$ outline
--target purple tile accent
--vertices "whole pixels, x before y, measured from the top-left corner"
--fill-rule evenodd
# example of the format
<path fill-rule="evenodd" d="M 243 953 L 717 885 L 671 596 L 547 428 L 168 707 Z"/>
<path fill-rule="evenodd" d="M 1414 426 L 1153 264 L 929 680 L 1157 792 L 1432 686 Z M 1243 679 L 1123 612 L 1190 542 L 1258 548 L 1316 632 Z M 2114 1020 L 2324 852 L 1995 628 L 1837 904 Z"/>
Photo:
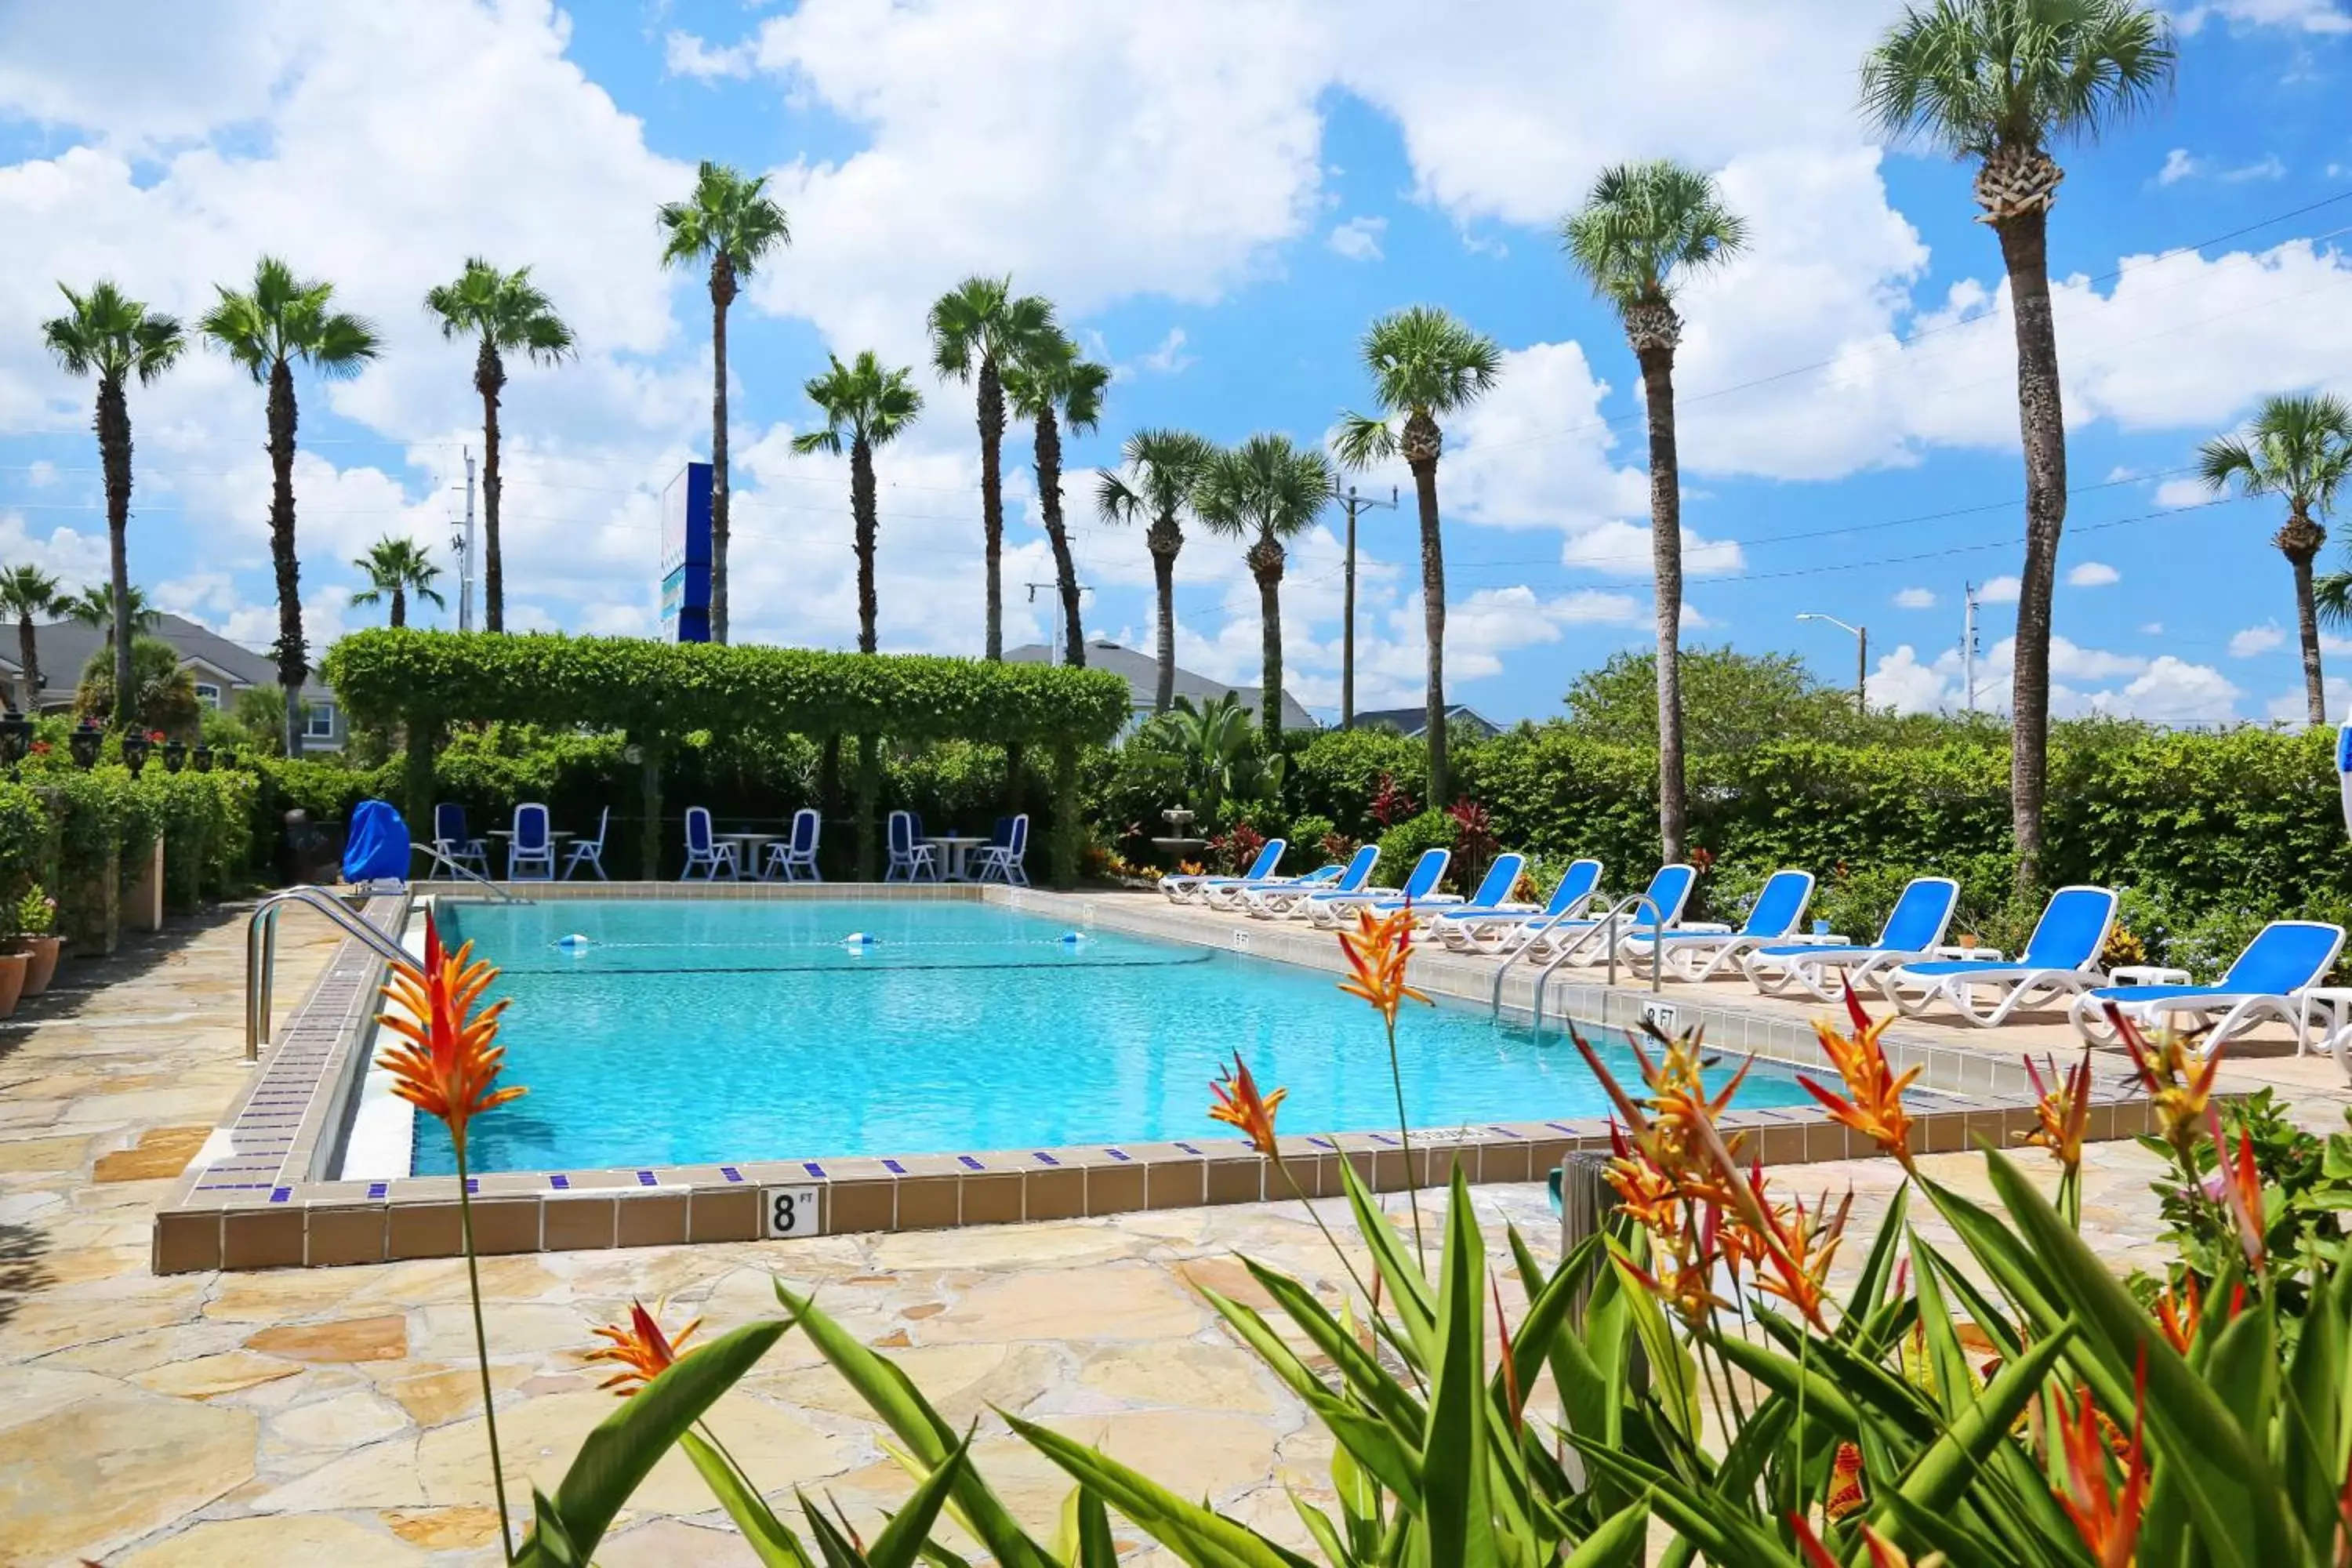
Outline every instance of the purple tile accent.
<path fill-rule="evenodd" d="M 1190 1154 L 1200 1155 L 1202 1152 L 1192 1144 L 1179 1141 L 1174 1146 Z"/>
<path fill-rule="evenodd" d="M 1124 1151 L 1115 1148 L 1107 1148 L 1104 1152 L 1116 1161 L 1124 1163 L 1130 1161 L 1132 1157 Z"/>
<path fill-rule="evenodd" d="M 550 1174 L 549 1180 L 551 1187 L 557 1190 L 568 1190 L 571 1184 L 568 1174 L 561 1173 Z"/>
<path fill-rule="evenodd" d="M 906 1174 L 904 1165 L 897 1160 L 885 1158 L 882 1162 L 887 1170 L 898 1175 L 902 1175 Z"/>
<path fill-rule="evenodd" d="M 1398 1146 L 1398 1140 L 1389 1137 L 1383 1133 L 1372 1133 L 1375 1140 L 1386 1145 L 1392 1147 Z"/>
<path fill-rule="evenodd" d="M 957 1157 L 959 1161 L 965 1168 L 975 1171 L 981 1171 L 986 1169 L 982 1163 L 970 1154 L 963 1154 Z"/>
<path fill-rule="evenodd" d="M 1507 1138 L 1517 1139 L 1520 1135 L 1510 1131 L 1508 1128 L 1498 1124 L 1489 1126 L 1487 1131 L 1496 1134 Z"/>
<path fill-rule="evenodd" d="M 1039 1162 L 1049 1166 L 1058 1166 L 1060 1163 L 1055 1157 L 1049 1153 L 1041 1151 L 1034 1152 L 1033 1157 Z"/>
<path fill-rule="evenodd" d="M 467 1192 L 468 1196 L 478 1195 L 479 1192 L 478 1178 L 469 1176 L 467 1180 Z"/>
<path fill-rule="evenodd" d="M 824 1178 L 826 1173 L 823 1165 L 816 1162 L 803 1162 L 803 1170 L 812 1176 Z"/>
<path fill-rule="evenodd" d="M 1336 1143 L 1329 1139 L 1319 1136 L 1310 1136 L 1307 1141 L 1312 1144 L 1327 1150 L 1336 1150 Z"/>
<path fill-rule="evenodd" d="M 388 1182 L 373 1182 L 369 1184 L 366 1196 L 373 1201 L 386 1197 L 388 1191 Z"/>
<path fill-rule="evenodd" d="M 640 1185 L 650 1186 L 658 1184 L 654 1171 L 642 1169 L 635 1172 Z"/>
<path fill-rule="evenodd" d="M 285 1203 L 290 1198 L 291 1188 L 283 1186 L 272 1189 L 268 1201 L 273 1204 Z"/>
<path fill-rule="evenodd" d="M 1547 1121 L 1543 1125 L 1561 1132 L 1575 1135 L 1576 1130 L 1565 1124 L 1554 1121 Z"/>
<path fill-rule="evenodd" d="M 730 1183 L 740 1183 L 743 1179 L 739 1171 L 736 1167 L 730 1165 L 719 1168 L 723 1178 Z"/>

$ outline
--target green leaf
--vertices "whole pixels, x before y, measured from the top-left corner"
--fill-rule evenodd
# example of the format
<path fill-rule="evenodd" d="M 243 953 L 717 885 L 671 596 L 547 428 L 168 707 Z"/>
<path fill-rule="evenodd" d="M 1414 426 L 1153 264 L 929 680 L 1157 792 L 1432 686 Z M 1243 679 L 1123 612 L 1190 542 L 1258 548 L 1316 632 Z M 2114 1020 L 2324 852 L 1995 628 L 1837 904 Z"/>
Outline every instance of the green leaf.
<path fill-rule="evenodd" d="M 1905 1233 L 1910 1188 L 1907 1181 L 1897 1187 L 1879 1227 L 1840 1325 L 1843 1338 L 1848 1326 L 1861 1324 L 1875 1314 L 1885 1300 L 1898 1265 L 1897 1241 Z"/>
<path fill-rule="evenodd" d="M 866 1554 L 867 1568 L 912 1568 L 941 1510 L 968 1464 L 971 1436 L 968 1431 L 962 1442 L 918 1488 L 902 1509 L 892 1519 Z"/>
<path fill-rule="evenodd" d="M 1898 1445 L 1906 1454 L 1936 1439 L 1941 1426 L 1924 1396 L 1913 1384 L 1833 1338 L 1808 1334 L 1804 1327 L 1760 1307 L 1754 1313 L 1758 1325 L 1784 1346 L 1817 1364 L 1848 1399 L 1857 1417 L 1867 1416 L 1883 1425 L 1885 1440 Z"/>
<path fill-rule="evenodd" d="M 2307 1542 L 2329 1541 L 2336 1526 L 2339 1486 L 2347 1467 L 2348 1377 L 2352 1377 L 2352 1363 L 2347 1363 L 2347 1308 L 2352 1301 L 2352 1286 L 2340 1271 L 2315 1280 L 2292 1362 L 2284 1381 L 2284 1419 L 2281 1435 L 2282 1468 Z"/>
<path fill-rule="evenodd" d="M 534 1529 L 518 1554 L 518 1561 L 541 1564 L 548 1568 L 588 1568 L 589 1559 L 570 1538 L 552 1500 L 535 1487 L 533 1490 Z"/>
<path fill-rule="evenodd" d="M 1315 1568 L 1310 1562 L 1242 1525 L 1174 1494 L 1128 1466 L 1048 1428 L 1000 1410 L 999 1414 L 1015 1433 L 1193 1568 Z"/>
<path fill-rule="evenodd" d="M 1297 1515 L 1332 1568 L 1354 1568 L 1360 1560 L 1349 1551 L 1329 1517 L 1319 1509 L 1307 1502 L 1294 1490 L 1288 1490 L 1287 1494 Z"/>
<path fill-rule="evenodd" d="M 1439 1304 L 1433 1339 L 1431 1404 L 1422 1459 L 1424 1515 L 1433 1560 L 1463 1568 L 1491 1568 L 1500 1561 L 1488 1476 L 1489 1408 L 1483 1369 L 1485 1271 L 1483 1241 L 1463 1175 L 1457 1167 L 1451 1187 L 1447 1228 L 1442 1255 Z"/>
<path fill-rule="evenodd" d="M 1729 1500 L 1711 1490 L 1693 1486 L 1670 1473 L 1627 1455 L 1579 1439 L 1574 1442 L 1591 1468 L 1612 1474 L 1635 1494 L 1647 1493 L 1650 1509 L 1674 1530 L 1690 1540 L 1714 1568 L 1788 1568 L 1776 1537 L 1761 1528 Z"/>
<path fill-rule="evenodd" d="M 1338 1161 L 1343 1185 L 1356 1223 L 1371 1253 L 1375 1267 L 1387 1286 L 1391 1308 L 1406 1329 L 1402 1349 L 1409 1349 L 1415 1363 L 1425 1367 L 1431 1358 L 1435 1309 L 1427 1280 L 1404 1245 L 1403 1240 L 1347 1159 Z"/>
<path fill-rule="evenodd" d="M 1861 1414 L 1841 1388 L 1816 1365 L 1803 1363 L 1729 1332 L 1718 1337 L 1717 1344 L 1724 1359 L 1793 1405 L 1801 1393 L 1808 1418 L 1825 1422 L 1843 1440 L 1858 1441 L 1862 1429 Z"/>
<path fill-rule="evenodd" d="M 2010 1440 L 2010 1429 L 2067 1349 L 2074 1334 L 2063 1327 L 2001 1368 L 1979 1396 L 1905 1473 L 1898 1489 L 1906 1500 L 1925 1511 L 1940 1513 L 1948 1510 L 1959 1500 L 1995 1447 Z M 1873 1519 L 1884 1533 L 1902 1528 L 1893 1509 L 1882 1505 Z"/>
<path fill-rule="evenodd" d="M 1561 1568 L 1640 1568 L 1645 1550 L 1649 1508 L 1648 1500 L 1643 1498 L 1607 1518 L 1562 1561 Z"/>
<path fill-rule="evenodd" d="M 1419 1399 L 1388 1373 L 1319 1303 L 1311 1292 L 1294 1279 L 1244 1258 L 1251 1275 L 1284 1311 L 1339 1370 L 1350 1387 L 1384 1418 L 1406 1434 L 1418 1434 L 1426 1416 Z"/>
<path fill-rule="evenodd" d="M 824 1560 L 824 1568 L 866 1568 L 865 1561 L 856 1544 L 842 1525 L 828 1518 L 804 1492 L 796 1489 L 796 1495 Z"/>
<path fill-rule="evenodd" d="M 815 1568 L 799 1542 L 772 1512 L 754 1487 L 718 1449 L 697 1433 L 688 1431 L 678 1442 L 764 1568 Z"/>

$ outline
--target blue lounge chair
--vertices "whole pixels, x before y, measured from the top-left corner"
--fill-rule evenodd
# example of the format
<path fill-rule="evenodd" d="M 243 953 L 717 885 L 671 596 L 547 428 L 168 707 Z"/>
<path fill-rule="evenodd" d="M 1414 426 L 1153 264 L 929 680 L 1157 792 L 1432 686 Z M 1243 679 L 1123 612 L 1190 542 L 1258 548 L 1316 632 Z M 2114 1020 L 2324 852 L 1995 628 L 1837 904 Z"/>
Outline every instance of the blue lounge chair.
<path fill-rule="evenodd" d="M 2110 1004 L 2137 1026 L 2158 1026 L 2175 1015 L 2205 1021 L 2221 1015 L 2198 1042 L 2207 1055 L 2229 1037 L 2267 1016 L 2294 1026 L 2302 1047 L 2305 1021 L 2300 993 L 2320 984 L 2332 969 L 2347 938 L 2344 928 L 2326 922 L 2280 920 L 2264 926 L 2215 984 L 2204 985 L 2171 984 L 2101 987 L 2079 995 L 2072 1010 L 2074 1026 L 2088 1043 L 2115 1045 L 2119 1036 L 2105 1014 Z"/>
<path fill-rule="evenodd" d="M 1740 929 L 1727 933 L 1693 931 L 1670 931 L 1657 938 L 1639 929 L 1624 939 L 1621 952 L 1637 973 L 1646 973 L 1650 965 L 1656 963 L 1664 975 L 1694 984 L 1709 980 L 1745 953 L 1784 939 L 1798 928 L 1815 885 L 1811 872 L 1784 868 L 1774 873 L 1759 892 Z"/>
<path fill-rule="evenodd" d="M 1312 923 L 1320 929 L 1336 930 L 1351 923 L 1357 910 L 1369 908 L 1382 913 L 1408 904 L 1441 899 L 1458 903 L 1459 898 L 1438 894 L 1437 889 L 1450 862 L 1451 851 L 1444 847 L 1423 850 L 1402 888 L 1364 889 L 1350 892 L 1309 893 L 1299 904 Z"/>
<path fill-rule="evenodd" d="M 1202 900 L 1213 909 L 1231 910 L 1244 908 L 1245 900 L 1258 891 L 1289 889 L 1310 890 L 1332 889 L 1339 885 L 1347 868 L 1344 864 L 1334 862 L 1297 877 L 1274 876 L 1260 882 L 1226 882 L 1203 889 Z"/>
<path fill-rule="evenodd" d="M 787 839 L 769 846 L 763 874 L 768 879 L 792 881 L 800 880 L 804 873 L 808 880 L 822 882 L 816 859 L 822 821 L 816 808 L 803 806 L 795 812 Z"/>
<path fill-rule="evenodd" d="M 1514 852 L 1497 855 L 1468 898 L 1437 894 L 1414 903 L 1419 925 L 1425 930 L 1440 913 L 1495 910 L 1505 907 L 1521 879 L 1526 862 L 1525 855 Z M 1382 908 L 1375 912 L 1393 912 Z"/>
<path fill-rule="evenodd" d="M 722 870 L 731 881 L 740 875 L 735 844 L 719 842 L 715 839 L 711 816 L 707 807 L 697 805 L 688 808 L 685 820 L 687 860 L 680 880 L 693 879 L 699 869 L 706 880 L 715 880 Z"/>
<path fill-rule="evenodd" d="M 1542 906 L 1503 904 L 1491 909 L 1449 909 L 1438 910 L 1430 924 L 1433 931 L 1451 951 L 1506 954 L 1525 942 L 1539 922 L 1558 919 L 1572 919 L 1583 911 L 1597 891 L 1603 867 L 1598 859 L 1580 858 L 1572 862 L 1559 879 L 1549 900 Z"/>
<path fill-rule="evenodd" d="M 1265 882 L 1273 879 L 1280 860 L 1287 847 L 1286 839 L 1276 837 L 1267 840 L 1252 866 L 1241 876 L 1169 875 L 1160 878 L 1159 889 L 1174 902 L 1202 902 L 1211 888 Z"/>
<path fill-rule="evenodd" d="M 508 867 L 509 880 L 555 879 L 555 858 L 549 810 L 543 804 L 532 802 L 519 804 L 514 813 Z"/>
<path fill-rule="evenodd" d="M 454 802 L 441 802 L 435 806 L 433 847 L 445 858 L 433 864 L 426 879 L 441 877 L 448 870 L 446 862 L 472 869 L 486 879 L 489 875 L 487 843 L 469 833 L 463 805 Z"/>
<path fill-rule="evenodd" d="M 1753 949 L 1739 957 L 1740 968 L 1761 994 L 1790 996 L 1801 992 L 1826 1004 L 1839 1000 L 1843 984 L 1870 985 L 1880 972 L 1905 963 L 1927 961 L 1943 942 L 1960 892 L 1956 880 L 1940 877 L 1916 878 L 1906 887 L 1873 943 L 1854 946 L 1846 939 L 1775 943 Z"/>
<path fill-rule="evenodd" d="M 2020 1010 L 2105 985 L 2105 976 L 2095 967 L 2114 922 L 2118 900 L 2113 889 L 2074 885 L 2054 892 L 2020 957 L 2011 962 L 1969 960 L 1906 963 L 1882 973 L 1876 981 L 1885 996 L 1907 1016 L 1923 1016 L 1945 1005 L 1978 1026 L 1998 1026 Z M 1978 1010 L 1974 994 L 1989 987 L 2000 993 L 1988 1012 Z"/>
<path fill-rule="evenodd" d="M 1661 867 L 1630 910 L 1622 912 L 1615 922 L 1614 940 L 1621 942 L 1636 930 L 1676 930 L 1696 884 L 1696 871 L 1690 864 L 1677 862 Z M 1538 963 L 1558 958 L 1586 964 L 1607 960 L 1612 930 L 1607 920 L 1590 916 L 1538 922 L 1518 950 Z"/>
<path fill-rule="evenodd" d="M 1349 893 L 1360 891 L 1367 886 L 1381 854 L 1376 843 L 1360 846 L 1344 868 L 1328 867 L 1309 878 L 1286 882 L 1277 879 L 1245 891 L 1239 902 L 1254 918 L 1280 919 L 1297 911 L 1305 898 L 1324 891 Z M 1318 882 L 1327 871 L 1334 874 Z"/>
<path fill-rule="evenodd" d="M 917 820 L 908 810 L 892 810 L 888 815 L 886 833 L 887 859 L 884 881 L 940 880 L 941 872 L 936 847 L 920 842 Z"/>

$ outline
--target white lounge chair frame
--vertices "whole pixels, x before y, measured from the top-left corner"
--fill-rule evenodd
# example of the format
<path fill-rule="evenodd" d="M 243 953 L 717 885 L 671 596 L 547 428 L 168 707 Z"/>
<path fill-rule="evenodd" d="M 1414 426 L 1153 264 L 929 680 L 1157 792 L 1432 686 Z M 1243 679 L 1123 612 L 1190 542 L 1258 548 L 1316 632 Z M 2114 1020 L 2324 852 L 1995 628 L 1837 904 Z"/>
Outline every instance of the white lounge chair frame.
<path fill-rule="evenodd" d="M 1907 1017 L 1924 1017 L 1945 1006 L 1979 1027 L 1999 1027 L 2015 1016 L 2109 984 L 2096 963 L 2114 925 L 2119 900 L 2112 889 L 2074 884 L 2053 893 L 2051 905 L 2068 893 L 2094 893 L 2105 895 L 2105 913 L 2085 960 L 2074 968 L 2061 968 L 2030 963 L 2033 942 L 2030 938 L 2025 953 L 2017 963 L 1970 962 L 1963 971 L 1927 976 L 1917 975 L 1914 964 L 1885 971 L 1876 980 L 1882 994 Z M 1994 986 L 2003 992 L 1989 1010 L 1979 1010 L 1973 997 L 1977 990 Z M 2051 906 L 2045 906 L 2042 920 L 2047 920 Z"/>

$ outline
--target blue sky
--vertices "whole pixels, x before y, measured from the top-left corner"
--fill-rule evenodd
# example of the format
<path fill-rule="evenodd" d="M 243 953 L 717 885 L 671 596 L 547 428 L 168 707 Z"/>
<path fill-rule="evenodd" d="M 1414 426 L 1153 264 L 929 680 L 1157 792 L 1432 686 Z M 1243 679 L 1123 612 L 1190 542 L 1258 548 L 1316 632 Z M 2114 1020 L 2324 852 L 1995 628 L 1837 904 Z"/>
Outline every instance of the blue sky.
<path fill-rule="evenodd" d="M 1140 9 L 1061 0 L 549 5 L 424 0 L 398 8 L 253 0 L 198 42 L 178 37 L 164 5 L 123 3 L 102 40 L 50 6 L 0 13 L 0 552 L 80 583 L 99 573 L 104 542 L 87 399 L 38 350 L 56 280 L 107 277 L 190 317 L 266 248 L 326 278 L 386 330 L 385 359 L 355 382 L 305 389 L 299 508 L 306 605 L 316 640 L 358 624 L 350 558 L 385 531 L 444 546 L 478 419 L 465 351 L 439 343 L 415 302 L 473 253 L 530 265 L 582 334 L 577 363 L 519 373 L 507 398 L 509 615 L 524 626 L 651 632 L 659 488 L 708 442 L 708 306 L 697 280 L 660 271 L 651 214 L 706 156 L 770 172 L 796 237 L 732 317 L 738 630 L 779 643 L 850 647 L 856 608 L 842 465 L 788 452 L 812 416 L 799 388 L 829 349 L 919 363 L 924 304 L 967 272 L 1004 272 L 1049 297 L 1117 375 L 1101 432 L 1073 443 L 1067 482 L 1092 629 L 1148 647 L 1150 566 L 1139 535 L 1096 522 L 1087 473 L 1139 425 L 1317 438 L 1365 393 L 1355 340 L 1379 311 L 1422 301 L 1451 308 L 1507 351 L 1496 394 L 1446 432 L 1451 693 L 1499 719 L 1549 715 L 1576 672 L 1651 637 L 1643 426 L 1632 360 L 1615 323 L 1564 267 L 1552 230 L 1605 162 L 1668 153 L 1715 170 L 1754 232 L 1749 255 L 1687 294 L 1680 382 L 1692 639 L 1802 654 L 1829 679 L 1851 679 L 1853 644 L 1804 610 L 1870 626 L 1874 697 L 1912 709 L 1958 705 L 1961 585 L 1985 586 L 1979 700 L 2002 703 L 2021 519 L 2011 342 L 1997 253 L 1956 163 L 1874 143 L 1851 110 L 1854 59 L 1895 8 L 1854 0 L 1420 6 L 1404 0 L 1192 0 Z M 2200 507 L 2180 469 L 2266 393 L 2347 382 L 2352 148 L 2339 116 L 2351 23 L 2334 0 L 2227 0 L 2175 14 L 2182 58 L 2173 101 L 2094 148 L 2072 148 L 2052 232 L 2074 493 L 2058 596 L 2057 704 L 2188 723 L 2300 712 L 2289 579 L 2263 503 Z M 256 645 L 272 636 L 259 392 L 201 353 L 131 401 L 140 449 L 132 572 L 164 604 Z M 922 376 L 926 417 L 883 461 L 882 616 L 886 647 L 972 653 L 981 640 L 977 460 L 968 392 Z M 1363 706 L 1414 701 L 1423 651 L 1409 510 L 1368 514 L 1358 674 Z M 1258 610 L 1236 546 L 1195 533 L 1179 565 L 1180 659 L 1224 679 L 1255 679 Z M 1291 686 L 1319 712 L 1338 704 L 1338 513 L 1297 546 L 1284 592 Z M 1051 576 L 1020 437 L 1010 440 L 1009 639 L 1045 632 L 1020 584 Z"/>

